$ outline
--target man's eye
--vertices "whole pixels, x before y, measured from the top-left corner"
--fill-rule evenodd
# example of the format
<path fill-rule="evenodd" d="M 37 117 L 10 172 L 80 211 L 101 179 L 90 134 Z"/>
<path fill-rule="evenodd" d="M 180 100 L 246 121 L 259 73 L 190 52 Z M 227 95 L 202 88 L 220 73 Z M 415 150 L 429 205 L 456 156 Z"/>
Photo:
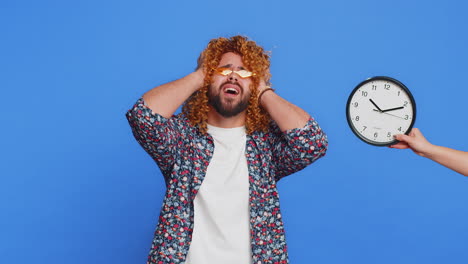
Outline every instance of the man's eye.
<path fill-rule="evenodd" d="M 229 69 L 221 69 L 220 74 L 225 75 L 229 75 L 232 71 Z"/>
<path fill-rule="evenodd" d="M 241 70 L 237 72 L 240 76 L 245 77 L 250 75 L 250 72 L 246 70 Z"/>

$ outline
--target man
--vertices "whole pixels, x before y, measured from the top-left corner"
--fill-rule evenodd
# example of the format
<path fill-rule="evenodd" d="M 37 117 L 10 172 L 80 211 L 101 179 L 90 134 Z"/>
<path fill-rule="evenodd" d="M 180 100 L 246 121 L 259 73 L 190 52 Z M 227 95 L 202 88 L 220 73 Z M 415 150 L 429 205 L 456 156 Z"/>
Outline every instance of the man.
<path fill-rule="evenodd" d="M 200 56 L 196 71 L 178 80 L 161 85 L 144 94 L 126 115 L 137 140 L 157 163 L 165 178 L 167 190 L 149 257 L 148 263 L 225 264 L 264 263 L 288 263 L 287 250 L 276 185 L 279 179 L 302 169 L 326 153 L 327 143 L 326 136 L 315 121 L 305 111 L 281 98 L 267 84 L 269 80 L 269 57 L 262 47 L 242 36 L 212 39 Z M 173 117 L 174 112 L 183 104 L 182 113 Z"/>

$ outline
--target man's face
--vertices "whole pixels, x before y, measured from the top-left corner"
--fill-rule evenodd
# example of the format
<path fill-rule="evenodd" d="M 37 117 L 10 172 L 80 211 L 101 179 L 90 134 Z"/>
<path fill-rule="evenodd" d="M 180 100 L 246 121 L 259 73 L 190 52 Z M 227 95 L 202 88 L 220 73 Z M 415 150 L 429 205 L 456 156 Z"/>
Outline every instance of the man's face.
<path fill-rule="evenodd" d="M 224 117 L 233 117 L 247 109 L 251 92 L 250 93 L 251 78 L 242 78 L 236 73 L 233 72 L 225 76 L 217 73 L 215 73 L 212 78 L 212 82 L 209 88 L 209 103 L 218 113 Z M 229 52 L 222 55 L 220 62 L 218 66 L 235 71 L 246 70 L 243 65 L 241 56 L 231 52 Z"/>

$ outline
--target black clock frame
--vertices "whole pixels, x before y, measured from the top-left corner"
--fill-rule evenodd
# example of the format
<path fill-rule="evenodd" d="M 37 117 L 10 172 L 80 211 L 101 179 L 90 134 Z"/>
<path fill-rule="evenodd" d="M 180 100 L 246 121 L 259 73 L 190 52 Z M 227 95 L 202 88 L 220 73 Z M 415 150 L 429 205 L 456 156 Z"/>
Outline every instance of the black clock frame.
<path fill-rule="evenodd" d="M 357 130 L 352 123 L 351 117 L 349 111 L 352 97 L 359 88 L 368 83 L 374 81 L 378 80 L 382 80 L 392 82 L 398 85 L 407 93 L 413 107 L 413 118 L 411 123 L 407 130 L 403 133 L 407 135 L 412 129 L 416 119 L 416 104 L 413 96 L 409 89 L 401 82 L 393 78 L 385 76 L 376 76 L 367 79 L 358 84 L 353 90 L 349 96 L 347 102 L 346 107 L 346 111 L 347 121 L 350 128 L 355 135 L 360 139 L 366 143 L 375 146 L 387 146 L 395 144 L 399 142 L 399 141 L 395 139 L 388 143 L 377 143 L 362 136 Z"/>

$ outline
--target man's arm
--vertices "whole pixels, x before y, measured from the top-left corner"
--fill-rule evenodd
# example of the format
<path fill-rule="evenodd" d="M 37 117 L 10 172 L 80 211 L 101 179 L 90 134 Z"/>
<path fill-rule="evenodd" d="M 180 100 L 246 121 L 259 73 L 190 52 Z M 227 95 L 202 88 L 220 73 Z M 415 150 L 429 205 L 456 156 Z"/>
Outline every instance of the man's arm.
<path fill-rule="evenodd" d="M 327 137 L 315 120 L 302 109 L 290 103 L 272 91 L 265 91 L 262 95 L 261 92 L 268 88 L 262 81 L 259 88 L 260 99 L 260 104 L 269 114 L 276 124 L 280 131 L 273 137 L 272 148 L 273 146 L 273 161 L 278 170 L 275 176 L 277 181 L 286 176 L 301 170 L 321 157 L 325 155 L 328 145 Z"/>
<path fill-rule="evenodd" d="M 181 105 L 196 91 L 203 86 L 204 80 L 204 75 L 203 71 L 200 67 L 199 69 L 182 78 L 159 86 L 154 88 L 143 95 L 143 99 L 148 107 L 154 112 L 166 118 L 170 118 Z"/>
<path fill-rule="evenodd" d="M 413 128 L 409 135 L 395 135 L 395 138 L 401 142 L 394 145 L 390 146 L 391 148 L 404 149 L 410 148 L 414 152 L 419 155 L 430 159 L 465 176 L 468 176 L 468 152 L 461 151 L 441 146 L 437 146 L 430 143 L 417 128 Z"/>
<path fill-rule="evenodd" d="M 189 96 L 203 85 L 203 81 L 204 75 L 201 69 L 194 72 L 178 80 L 154 88 L 143 95 L 143 99 L 139 99 L 136 103 L 126 114 L 128 120 L 135 138 L 145 150 L 157 163 L 167 181 L 174 162 L 177 150 L 177 143 L 180 139 L 180 125 L 176 120 L 171 118 L 174 113 L 177 109 Z"/>
<path fill-rule="evenodd" d="M 301 128 L 305 126 L 310 117 L 305 111 L 287 101 L 272 91 L 266 91 L 261 95 L 259 104 L 266 110 L 278 126 L 283 133 L 284 131 L 296 128 Z M 259 95 L 263 90 L 268 88 L 263 81 L 260 84 Z"/>

